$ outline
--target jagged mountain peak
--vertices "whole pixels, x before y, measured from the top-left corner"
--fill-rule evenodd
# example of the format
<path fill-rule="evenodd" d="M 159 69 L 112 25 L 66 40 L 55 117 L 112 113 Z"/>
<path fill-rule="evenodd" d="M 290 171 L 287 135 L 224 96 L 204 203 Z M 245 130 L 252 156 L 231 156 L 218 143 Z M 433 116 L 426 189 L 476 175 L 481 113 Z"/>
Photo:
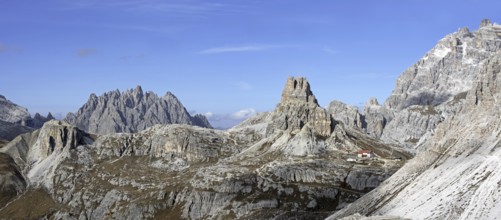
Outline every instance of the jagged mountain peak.
<path fill-rule="evenodd" d="M 120 132 L 137 132 L 156 124 L 186 124 L 204 127 L 211 127 L 207 120 L 202 118 L 203 116 L 192 117 L 187 111 L 180 101 L 171 93 L 167 92 L 165 96 L 161 97 L 152 92 L 148 92 L 144 93 L 140 85 L 133 89 L 129 89 L 122 92 L 118 90 L 107 92 L 98 97 L 92 93 L 86 104 L 81 107 L 76 114 L 69 114 L 65 120 L 73 124 L 86 131 L 93 133 L 106 134 Z"/>
<path fill-rule="evenodd" d="M 457 94 L 471 89 L 474 81 L 478 79 L 478 72 L 479 64 L 492 55 L 501 49 L 501 26 L 483 20 L 481 28 L 473 32 L 463 28 L 456 32 L 446 36 L 420 60 L 416 64 L 409 68 L 398 78 L 396 87 L 392 94 L 385 104 L 388 108 L 400 110 L 409 106 L 417 104 L 438 105 L 445 102 L 450 98 Z"/>
<path fill-rule="evenodd" d="M 317 105 L 318 107 L 318 102 L 310 88 L 310 84 L 309 83 L 305 77 L 289 77 L 286 83 L 282 93 L 281 102 L 294 101 L 298 101 L 312 103 Z"/>
<path fill-rule="evenodd" d="M 377 98 L 373 97 L 370 97 L 368 101 L 365 104 L 366 107 L 375 106 L 380 106 L 379 102 L 378 102 Z"/>
<path fill-rule="evenodd" d="M 325 137 L 330 135 L 332 131 L 333 123 L 332 119 L 325 109 L 319 107 L 318 103 L 310 88 L 310 85 L 305 77 L 289 77 L 286 82 L 285 86 L 283 90 L 281 100 L 273 112 L 272 117 L 273 122 L 268 127 L 267 133 L 271 133 L 277 129 L 282 130 L 287 130 L 297 134 L 307 123 L 314 130 L 316 135 L 323 136 Z"/>
<path fill-rule="evenodd" d="M 501 26 L 484 19 L 480 28 L 470 32 L 468 28 L 463 28 L 443 38 L 415 64 L 403 72 L 397 80 L 396 86 L 389 98 L 383 104 L 378 117 L 383 117 L 383 124 L 384 128 L 382 133 L 377 132 L 383 140 L 413 148 L 426 133 L 431 131 L 446 118 L 454 114 L 463 107 L 466 92 L 472 89 L 480 79 L 480 73 L 488 59 L 501 51 Z"/>
<path fill-rule="evenodd" d="M 0 98 L 0 120 L 11 123 L 18 124 L 25 126 L 28 126 L 31 119 L 31 117 L 27 109 L 12 102 L 3 96 L 1 97 Z"/>
<path fill-rule="evenodd" d="M 501 95 L 501 53 L 496 53 L 481 63 L 478 80 L 464 97 L 464 106 L 455 113 L 453 117 L 449 117 L 435 127 L 433 133 L 429 133 L 418 145 L 421 149 L 416 156 L 396 173 L 377 188 L 369 193 L 359 200 L 336 213 L 328 219 L 338 219 L 356 213 L 367 215 L 388 215 L 416 219 L 497 219 L 501 214 L 498 201 L 501 197 L 499 189 L 501 163 L 499 159 L 501 154 L 501 146 L 500 141 L 501 133 L 500 112 Z"/>
<path fill-rule="evenodd" d="M 491 20 L 489 19 L 483 19 L 480 24 L 480 27 L 479 28 L 487 27 L 488 26 L 492 26 L 493 24 Z"/>

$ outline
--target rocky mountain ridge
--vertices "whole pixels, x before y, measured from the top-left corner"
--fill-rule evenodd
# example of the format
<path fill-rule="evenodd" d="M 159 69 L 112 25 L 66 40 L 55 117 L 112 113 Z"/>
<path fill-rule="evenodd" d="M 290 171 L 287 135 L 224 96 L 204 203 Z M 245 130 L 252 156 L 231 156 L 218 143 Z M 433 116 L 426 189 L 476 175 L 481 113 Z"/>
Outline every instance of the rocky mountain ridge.
<path fill-rule="evenodd" d="M 352 202 L 387 178 L 401 166 L 403 162 L 385 158 L 398 156 L 409 158 L 409 154 L 395 146 L 385 145 L 375 139 L 349 128 L 345 128 L 331 118 L 327 111 L 319 106 L 305 78 L 289 78 L 282 94 L 282 99 L 273 112 L 259 114 L 238 126 L 226 131 L 215 130 L 187 125 L 156 125 L 136 133 L 123 133 L 103 135 L 91 135 L 65 122 L 51 121 L 45 124 L 42 129 L 18 137 L 0 150 L 15 161 L 28 186 L 11 181 L 10 185 L 16 185 L 21 195 L 9 201 L 8 205 L 0 209 L 0 215 L 21 218 L 28 216 L 39 218 L 47 217 L 58 219 L 96 218 L 100 219 L 120 218 L 205 219 L 240 218 L 283 219 L 295 216 L 302 219 L 320 219 Z M 345 161 L 359 149 L 371 149 L 380 156 L 380 160 L 367 160 L 357 163 Z M 23 212 L 18 212 L 28 206 L 33 197 L 48 207 L 39 207 Z"/>
<path fill-rule="evenodd" d="M 2 95 L 0 95 L 0 140 L 10 141 L 20 134 L 28 132 L 41 127 L 47 121 L 54 119 L 50 112 L 47 117 L 42 116 L 38 113 L 32 118 L 30 114 L 27 109 L 18 105 L 7 99 Z"/>
<path fill-rule="evenodd" d="M 501 214 L 498 201 L 501 197 L 499 184 L 501 179 L 499 158 L 501 154 L 500 146 L 501 134 L 501 80 L 501 51 L 497 51 L 484 59 L 478 60 L 477 66 L 471 70 L 470 75 L 475 78 L 466 92 L 460 92 L 461 97 L 454 97 L 447 106 L 453 106 L 457 103 L 462 103 L 438 124 L 431 132 L 427 132 L 415 146 L 419 150 L 415 158 L 411 160 L 395 174 L 370 193 L 333 215 L 328 219 L 337 219 L 358 213 L 364 215 L 386 215 L 397 216 L 414 219 L 497 219 Z M 501 36 L 501 26 L 484 19 L 479 31 L 473 35 L 487 35 L 490 40 L 486 42 L 480 40 L 479 43 L 493 49 L 497 50 Z M 467 33 L 463 28 L 462 33 Z"/>
<path fill-rule="evenodd" d="M 449 117 L 455 114 L 463 107 L 466 94 L 480 78 L 478 74 L 486 61 L 501 50 L 501 26 L 488 20 L 484 20 L 477 31 L 472 32 L 467 28 L 463 28 L 456 32 L 448 35 L 442 39 L 421 59 L 415 64 L 403 72 L 397 80 L 396 86 L 389 98 L 381 105 L 373 98 L 368 101 L 362 113 L 355 109 L 350 109 L 343 103 L 333 102 L 329 110 L 337 120 L 344 121 L 351 126 L 379 138 L 389 143 L 394 143 L 414 149 L 423 136 L 434 130 L 436 126 Z"/>
<path fill-rule="evenodd" d="M 211 126 L 205 116 L 199 114 L 194 116 L 190 115 L 182 104 L 172 93 L 168 92 L 161 98 L 152 92 L 148 92 L 144 93 L 141 87 L 137 86 L 134 90 L 128 90 L 121 92 L 118 90 L 108 92 L 99 97 L 95 94 L 91 94 L 88 101 L 78 110 L 76 114 L 69 113 L 64 120 L 74 125 L 85 131 L 98 134 L 107 134 L 125 132 L 137 132 L 157 124 L 186 124 L 211 128 Z"/>

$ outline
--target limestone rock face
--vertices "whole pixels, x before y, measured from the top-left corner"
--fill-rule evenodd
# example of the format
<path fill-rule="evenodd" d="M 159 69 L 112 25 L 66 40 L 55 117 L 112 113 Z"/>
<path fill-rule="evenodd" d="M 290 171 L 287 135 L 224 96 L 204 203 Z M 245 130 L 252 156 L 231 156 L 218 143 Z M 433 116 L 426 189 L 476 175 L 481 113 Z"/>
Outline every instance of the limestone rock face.
<path fill-rule="evenodd" d="M 363 114 L 363 118 L 365 122 L 365 129 L 367 133 L 368 134 L 374 137 L 379 137 L 382 135 L 384 127 L 386 126 L 386 120 L 384 116 L 385 114 L 384 110 L 379 103 L 377 99 L 373 97 L 367 101 L 365 105 Z"/>
<path fill-rule="evenodd" d="M 0 95 L 0 140 L 5 140 L 9 141 L 13 139 L 18 135 L 32 131 L 34 127 L 36 129 L 42 127 L 43 124 L 48 121 L 54 119 L 50 112 L 47 117 L 43 117 L 38 113 L 36 113 L 33 119 L 27 109 L 16 104 L 6 99 L 4 96 Z"/>
<path fill-rule="evenodd" d="M 47 121 L 54 119 L 50 112 L 46 118 L 37 113 L 35 114 L 34 118 L 31 117 L 27 109 L 16 104 L 6 99 L 4 96 L 0 95 L 0 140 L 5 140 L 9 141 L 13 139 L 17 136 L 21 134 L 33 131 L 33 128 L 39 128 Z"/>
<path fill-rule="evenodd" d="M 0 95 L 0 120 L 3 121 L 22 125 L 27 126 L 29 121 L 31 118 L 29 113 L 27 109 L 16 104 L 6 99 L 4 96 Z"/>
<path fill-rule="evenodd" d="M 416 219 L 494 219 L 500 217 L 499 201 L 501 197 L 499 186 L 501 179 L 501 163 L 499 159 L 501 154 L 501 146 L 500 142 L 501 132 L 501 53 L 496 53 L 479 64 L 478 80 L 462 99 L 462 108 L 436 126 L 433 133 L 428 133 L 418 144 L 419 151 L 415 158 L 410 161 L 402 168 L 382 184 L 359 200 L 333 215 L 330 219 L 338 219 L 355 213 L 377 215 L 388 215 Z"/>
<path fill-rule="evenodd" d="M 302 102 L 310 103 L 314 105 L 318 105 L 318 103 L 316 99 L 311 90 L 310 85 L 306 79 L 307 78 L 301 77 L 289 77 L 283 90 L 282 95 L 281 102 L 295 101 Z"/>
<path fill-rule="evenodd" d="M 48 122 L 39 130 L 19 136 L 4 147 L 0 151 L 11 156 L 19 167 L 26 175 L 30 183 L 35 185 L 42 184 L 47 187 L 51 187 L 52 182 L 44 178 L 52 175 L 57 166 L 64 160 L 68 158 L 70 151 L 76 149 L 77 146 L 87 144 L 93 142 L 91 137 L 77 128 L 65 122 L 52 120 Z"/>
<path fill-rule="evenodd" d="M 381 107 L 374 99 L 369 100 L 361 116 L 354 113 L 344 115 L 342 120 L 352 127 L 359 129 L 359 125 L 351 122 L 362 119 L 362 130 L 371 135 L 389 143 L 397 144 L 415 150 L 418 142 L 423 141 L 422 137 L 428 136 L 435 128 L 447 118 L 456 114 L 464 107 L 467 91 L 474 87 L 480 76 L 481 69 L 490 57 L 501 51 L 501 25 L 493 23 L 488 20 L 484 20 L 477 31 L 472 32 L 467 28 L 463 28 L 456 32 L 448 35 L 441 40 L 415 64 L 403 72 L 397 80 L 395 89 Z"/>
<path fill-rule="evenodd" d="M 340 121 L 341 122 L 347 126 L 362 130 L 364 129 L 364 123 L 362 115 L 359 113 L 358 109 L 354 106 L 350 106 L 346 104 L 339 101 L 333 100 L 329 105 L 327 109 L 327 110 L 336 121 Z"/>
<path fill-rule="evenodd" d="M 455 33 L 448 35 L 438 42 L 436 46 L 414 65 L 408 69 L 398 78 L 396 87 L 390 97 L 385 101 L 384 108 L 387 113 L 385 117 L 388 122 L 381 137 L 383 140 L 414 148 L 415 144 L 409 143 L 408 140 L 420 140 L 427 132 L 431 131 L 446 118 L 456 113 L 463 103 L 464 96 L 475 84 L 480 78 L 480 71 L 489 58 L 501 50 L 501 26 L 484 19 L 478 31 L 470 32 L 466 27 Z M 413 111 L 416 109 L 435 109 L 432 111 Z"/>
<path fill-rule="evenodd" d="M 88 101 L 80 108 L 76 114 L 68 114 L 65 120 L 74 125 L 88 132 L 99 134 L 107 134 L 125 132 L 137 132 L 157 124 L 186 124 L 204 127 L 211 127 L 206 118 L 202 115 L 192 117 L 177 98 L 170 92 L 166 93 L 164 97 L 159 97 L 155 94 L 151 92 L 144 93 L 139 85 L 133 90 L 129 90 L 122 92 L 117 90 L 106 93 L 99 97 L 92 93 Z"/>
<path fill-rule="evenodd" d="M 282 93 L 282 97 L 280 102 L 274 111 L 272 117 L 273 124 L 268 127 L 268 134 L 272 133 L 276 130 L 287 130 L 297 133 L 307 124 L 309 124 L 315 132 L 316 135 L 327 137 L 331 134 L 333 125 L 332 119 L 325 109 L 321 108 L 311 90 L 308 82 L 305 78 L 299 77 L 289 77 Z"/>
<path fill-rule="evenodd" d="M 30 164 L 36 163 L 41 160 L 43 160 L 52 154 L 59 154 L 66 148 L 72 149 L 83 143 L 82 139 L 83 135 L 81 131 L 77 128 L 65 122 L 54 120 L 44 124 L 44 127 L 40 131 L 37 140 L 27 156 L 27 163 Z"/>

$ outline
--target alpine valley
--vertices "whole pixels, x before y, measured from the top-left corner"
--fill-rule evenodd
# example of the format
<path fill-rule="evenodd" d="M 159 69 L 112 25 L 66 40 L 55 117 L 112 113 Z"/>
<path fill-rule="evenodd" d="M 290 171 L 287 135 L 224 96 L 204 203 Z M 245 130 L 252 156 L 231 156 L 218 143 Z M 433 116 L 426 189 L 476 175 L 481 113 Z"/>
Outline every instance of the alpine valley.
<path fill-rule="evenodd" d="M 362 110 L 334 100 L 325 108 L 320 107 L 309 83 L 305 77 L 288 77 L 279 102 L 273 111 L 259 113 L 228 130 L 214 130 L 204 115 L 191 116 L 178 99 L 168 91 L 162 98 L 139 87 L 122 92 L 115 90 L 99 96 L 91 94 L 88 101 L 75 113 L 69 113 L 64 120 L 55 120 L 50 114 L 46 117 L 37 114 L 32 118 L 27 110 L 0 95 L 0 218 L 13 219 L 343 219 L 498 219 L 501 213 L 501 76 L 501 26 L 484 19 L 477 31 L 465 28 L 446 36 L 421 59 L 401 74 L 390 97 L 382 105 L 373 97 Z"/>

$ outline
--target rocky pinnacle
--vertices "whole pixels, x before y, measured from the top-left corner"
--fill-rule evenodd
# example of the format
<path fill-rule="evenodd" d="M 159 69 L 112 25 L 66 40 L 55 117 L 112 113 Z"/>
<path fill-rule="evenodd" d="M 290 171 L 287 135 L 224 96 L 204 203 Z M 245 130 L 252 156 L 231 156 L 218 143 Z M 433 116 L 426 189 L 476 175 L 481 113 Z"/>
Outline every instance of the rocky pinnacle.
<path fill-rule="evenodd" d="M 316 104 L 318 107 L 318 103 L 310 88 L 310 85 L 305 77 L 289 77 L 283 90 L 282 95 L 281 102 L 285 102 L 290 100 L 294 100 L 311 103 Z"/>
<path fill-rule="evenodd" d="M 325 109 L 319 107 L 318 103 L 310 88 L 310 86 L 306 78 L 300 77 L 289 77 L 283 90 L 281 100 L 273 113 L 273 123 L 270 124 L 267 133 L 271 133 L 277 129 L 289 131 L 293 133 L 297 133 L 307 125 L 310 128 L 314 130 L 315 134 L 326 137 L 330 135 L 332 131 L 332 121 L 330 116 Z"/>

